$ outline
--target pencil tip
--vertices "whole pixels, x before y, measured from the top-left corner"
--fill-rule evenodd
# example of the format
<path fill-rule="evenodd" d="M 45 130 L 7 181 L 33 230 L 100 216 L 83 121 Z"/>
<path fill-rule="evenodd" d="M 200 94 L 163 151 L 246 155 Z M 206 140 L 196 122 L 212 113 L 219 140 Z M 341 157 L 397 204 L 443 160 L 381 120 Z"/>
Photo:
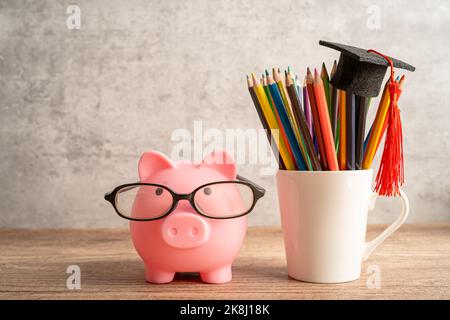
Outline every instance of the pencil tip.
<path fill-rule="evenodd" d="M 252 72 L 251 77 L 252 79 L 254 84 L 257 85 L 257 78 L 254 72 L 253 74 Z"/>
<path fill-rule="evenodd" d="M 322 65 L 321 74 L 322 78 L 327 78 L 327 79 L 329 78 L 327 69 L 325 64 L 323 61 Z"/>
<path fill-rule="evenodd" d="M 406 75 L 402 75 L 402 76 L 398 82 L 399 89 L 402 89 L 404 84 L 405 76 Z"/>
<path fill-rule="evenodd" d="M 334 77 L 335 74 L 337 69 L 337 63 L 335 59 L 331 70 L 331 77 Z"/>
<path fill-rule="evenodd" d="M 311 74 L 311 71 L 309 67 L 307 67 L 307 74 Z"/>

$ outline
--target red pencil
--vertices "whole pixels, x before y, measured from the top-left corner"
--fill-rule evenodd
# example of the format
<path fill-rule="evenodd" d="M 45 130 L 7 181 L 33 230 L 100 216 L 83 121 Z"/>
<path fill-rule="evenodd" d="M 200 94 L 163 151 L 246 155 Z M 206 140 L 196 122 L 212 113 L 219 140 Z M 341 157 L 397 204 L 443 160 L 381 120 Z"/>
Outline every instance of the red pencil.
<path fill-rule="evenodd" d="M 315 68 L 314 83 L 314 91 L 318 113 L 319 115 L 320 127 L 322 135 L 324 150 L 325 148 L 326 159 L 328 166 L 329 170 L 335 171 L 339 171 L 339 168 L 335 148 L 334 140 L 331 125 L 327 104 L 325 92 L 322 80 L 319 74 Z"/>

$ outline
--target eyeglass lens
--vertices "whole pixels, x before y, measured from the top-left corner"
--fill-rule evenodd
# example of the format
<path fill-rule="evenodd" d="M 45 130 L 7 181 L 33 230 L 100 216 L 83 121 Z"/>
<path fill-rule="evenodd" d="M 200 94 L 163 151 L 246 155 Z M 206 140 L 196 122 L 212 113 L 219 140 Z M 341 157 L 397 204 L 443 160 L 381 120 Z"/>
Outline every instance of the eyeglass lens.
<path fill-rule="evenodd" d="M 254 201 L 253 191 L 248 185 L 239 183 L 227 183 L 219 182 L 202 187 L 195 192 L 194 199 L 195 206 L 198 211 L 207 216 L 218 218 L 228 218 L 241 215 L 248 212 L 252 206 Z M 117 209 L 123 216 L 136 219 L 155 219 L 165 215 L 172 207 L 174 199 L 170 191 L 163 187 L 150 185 L 137 185 L 122 188 L 117 192 L 115 202 Z"/>

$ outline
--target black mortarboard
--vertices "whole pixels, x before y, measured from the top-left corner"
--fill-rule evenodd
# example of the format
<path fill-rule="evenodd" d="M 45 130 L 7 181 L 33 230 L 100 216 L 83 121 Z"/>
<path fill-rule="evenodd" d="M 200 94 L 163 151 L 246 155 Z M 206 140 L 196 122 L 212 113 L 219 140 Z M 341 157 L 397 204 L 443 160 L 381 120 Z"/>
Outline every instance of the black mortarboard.
<path fill-rule="evenodd" d="M 364 49 L 321 40 L 318 44 L 340 51 L 341 53 L 335 74 L 331 80 L 331 84 L 339 89 L 348 91 L 360 96 L 369 97 L 374 97 L 378 96 L 387 68 L 389 65 L 386 59 L 374 53 L 368 52 Z M 415 67 L 402 61 L 389 57 L 392 60 L 394 67 L 414 71 Z"/>

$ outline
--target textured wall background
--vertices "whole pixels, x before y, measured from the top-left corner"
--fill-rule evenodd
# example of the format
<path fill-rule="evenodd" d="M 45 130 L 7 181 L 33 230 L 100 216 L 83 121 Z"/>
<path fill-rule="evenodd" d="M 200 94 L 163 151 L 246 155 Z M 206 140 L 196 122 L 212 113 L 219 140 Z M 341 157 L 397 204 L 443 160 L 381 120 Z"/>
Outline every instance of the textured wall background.
<path fill-rule="evenodd" d="M 450 66 L 450 2 L 446 1 L 287 1 L 214 1 L 203 0 L 185 1 L 120 1 L 102 0 L 80 1 L 0 1 L 0 227 L 105 227 L 126 225 L 103 199 L 104 192 L 119 184 L 137 180 L 137 159 L 144 150 L 157 149 L 169 154 L 174 144 L 170 139 L 172 131 L 181 127 L 192 131 L 194 120 L 203 120 L 203 128 L 260 128 L 259 122 L 245 85 L 244 74 L 274 66 L 291 66 L 301 74 L 307 66 L 319 66 L 323 60 L 329 65 L 338 56 L 337 52 L 318 45 L 319 38 L 377 49 L 409 62 L 417 67 L 417 72 L 408 74 L 401 105 L 404 124 L 407 183 L 405 187 L 411 203 L 410 222 L 450 220 L 450 143 L 448 74 Z M 252 225 L 279 224 L 274 177 L 260 176 L 258 165 L 240 165 L 240 171 L 269 190 L 250 217 Z M 383 200 L 371 217 L 370 222 L 390 222 L 396 214 L 395 200 Z M 66 7 L 77 3 L 81 9 L 81 30 L 69 30 L 66 26 Z M 381 29 L 372 30 L 367 27 L 368 7 L 372 5 L 380 7 Z M 377 99 L 372 105 L 369 119 L 373 118 Z"/>

